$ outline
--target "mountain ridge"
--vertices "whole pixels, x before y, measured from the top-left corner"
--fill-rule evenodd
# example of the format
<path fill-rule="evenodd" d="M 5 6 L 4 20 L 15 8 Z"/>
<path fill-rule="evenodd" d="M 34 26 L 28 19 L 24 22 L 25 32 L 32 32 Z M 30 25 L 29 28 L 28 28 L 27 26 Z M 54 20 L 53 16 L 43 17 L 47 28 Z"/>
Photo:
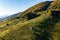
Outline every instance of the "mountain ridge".
<path fill-rule="evenodd" d="M 59 19 L 60 15 L 60 10 L 59 12 L 60 8 L 59 10 L 59 5 L 57 5 L 55 1 L 45 1 L 47 2 L 43 2 L 36 4 L 37 5 L 30 7 L 32 8 L 29 8 L 20 14 L 20 13 L 15 17 L 11 19 L 5 20 L 2 22 L 0 22 L 0 40 L 60 40 L 60 30 L 59 32 L 60 28 L 60 17 Z"/>

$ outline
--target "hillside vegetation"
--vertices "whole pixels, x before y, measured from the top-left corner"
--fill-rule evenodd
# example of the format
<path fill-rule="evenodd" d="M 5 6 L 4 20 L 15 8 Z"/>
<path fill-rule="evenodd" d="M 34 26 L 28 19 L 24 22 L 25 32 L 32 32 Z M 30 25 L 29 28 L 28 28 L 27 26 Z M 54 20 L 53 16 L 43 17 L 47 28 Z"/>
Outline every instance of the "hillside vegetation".
<path fill-rule="evenodd" d="M 39 3 L 33 6 L 21 13 L 14 16 L 14 19 L 13 16 L 8 16 L 10 17 L 6 18 L 7 19 L 0 22 L 0 40 L 60 40 L 60 7 L 59 9 L 60 5 L 56 5 L 58 4 L 57 1 L 47 1 L 45 2 Z"/>

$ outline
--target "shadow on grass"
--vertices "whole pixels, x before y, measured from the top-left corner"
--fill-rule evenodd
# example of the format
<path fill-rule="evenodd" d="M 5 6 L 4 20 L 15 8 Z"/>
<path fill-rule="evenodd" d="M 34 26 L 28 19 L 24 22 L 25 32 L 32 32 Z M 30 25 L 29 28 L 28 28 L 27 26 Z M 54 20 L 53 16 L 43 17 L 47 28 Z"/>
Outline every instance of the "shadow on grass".
<path fill-rule="evenodd" d="M 49 39 L 54 40 L 51 35 L 52 35 L 52 32 L 56 30 L 54 26 L 56 23 L 60 21 L 60 18 L 58 17 L 51 17 L 45 20 L 43 21 L 45 22 L 42 22 L 37 26 L 34 28 L 33 28 L 35 36 L 35 40 L 51 40 Z"/>
<path fill-rule="evenodd" d="M 0 37 L 0 40 L 6 40 L 4 38 Z"/>

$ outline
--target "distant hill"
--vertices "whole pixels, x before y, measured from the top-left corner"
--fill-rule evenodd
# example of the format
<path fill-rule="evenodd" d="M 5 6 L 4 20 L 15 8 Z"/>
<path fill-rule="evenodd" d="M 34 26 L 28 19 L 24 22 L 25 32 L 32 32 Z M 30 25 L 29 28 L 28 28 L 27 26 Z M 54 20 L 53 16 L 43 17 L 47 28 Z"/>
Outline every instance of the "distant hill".
<path fill-rule="evenodd" d="M 21 13 L 18 13 L 14 15 L 8 16 L 6 19 L 8 20 L 2 20 L 4 21 L 0 22 L 0 40 L 60 40 L 60 4 L 59 6 L 60 3 L 57 2 L 60 2 L 59 0 L 54 0 L 56 1 L 48 1 L 39 3 L 29 8 Z"/>
<path fill-rule="evenodd" d="M 0 18 L 0 22 L 1 21 L 4 19 Z"/>
<path fill-rule="evenodd" d="M 14 18 L 18 16 L 18 15 L 22 13 L 23 12 L 19 12 L 19 13 L 14 14 L 7 17 L 8 18 Z"/>
<path fill-rule="evenodd" d="M 20 12 L 9 16 L 7 16 L 3 18 L 1 16 L 0 21 L 4 21 L 9 19 L 13 19 L 17 17 L 18 15 L 22 13 L 23 12 Z"/>

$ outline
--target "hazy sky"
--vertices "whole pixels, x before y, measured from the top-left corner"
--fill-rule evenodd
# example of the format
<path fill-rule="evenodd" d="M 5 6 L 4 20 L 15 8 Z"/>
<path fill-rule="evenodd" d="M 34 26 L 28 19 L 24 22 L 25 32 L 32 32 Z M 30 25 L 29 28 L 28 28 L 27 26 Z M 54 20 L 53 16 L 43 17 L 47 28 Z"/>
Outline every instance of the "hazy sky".
<path fill-rule="evenodd" d="M 0 17 L 2 17 L 6 15 L 11 15 L 16 13 L 21 12 L 34 5 L 40 2 L 46 1 L 50 1 L 48 0 L 0 0 Z"/>

